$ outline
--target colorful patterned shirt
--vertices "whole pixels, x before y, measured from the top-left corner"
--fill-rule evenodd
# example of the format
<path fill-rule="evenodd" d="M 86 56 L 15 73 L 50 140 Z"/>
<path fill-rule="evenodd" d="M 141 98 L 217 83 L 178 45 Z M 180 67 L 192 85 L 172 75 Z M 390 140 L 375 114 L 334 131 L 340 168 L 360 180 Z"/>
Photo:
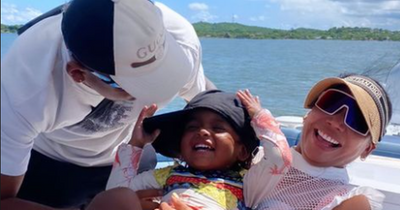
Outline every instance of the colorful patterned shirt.
<path fill-rule="evenodd" d="M 193 209 L 211 210 L 246 209 L 243 203 L 246 198 L 243 194 L 243 179 L 245 172 L 244 170 L 211 171 L 205 172 L 199 172 L 189 167 L 185 167 L 181 165 L 170 166 L 165 168 L 147 171 L 140 173 L 137 172 L 142 154 L 142 149 L 125 144 L 122 144 L 119 148 L 109 180 L 107 184 L 107 189 L 113 188 L 121 186 L 128 187 L 134 190 L 151 189 L 164 189 L 165 193 L 161 201 L 169 201 L 173 193 L 178 194 L 180 198 L 187 205 Z M 255 115 L 252 120 L 252 125 L 263 146 L 258 148 L 260 155 L 256 155 L 254 162 L 255 169 L 261 166 L 266 162 L 270 163 L 267 170 L 273 174 L 280 174 L 286 171 L 291 162 L 291 154 L 285 137 L 279 128 L 279 125 L 272 116 L 268 110 L 264 110 Z M 258 160 L 259 157 L 264 157 L 265 152 L 272 152 L 275 157 L 271 162 Z M 263 179 L 264 174 L 258 174 L 252 173 L 250 177 L 256 182 Z M 260 183 L 259 188 L 267 187 Z M 149 150 L 149 144 L 143 150 Z M 259 170 L 253 170 L 255 173 Z"/>

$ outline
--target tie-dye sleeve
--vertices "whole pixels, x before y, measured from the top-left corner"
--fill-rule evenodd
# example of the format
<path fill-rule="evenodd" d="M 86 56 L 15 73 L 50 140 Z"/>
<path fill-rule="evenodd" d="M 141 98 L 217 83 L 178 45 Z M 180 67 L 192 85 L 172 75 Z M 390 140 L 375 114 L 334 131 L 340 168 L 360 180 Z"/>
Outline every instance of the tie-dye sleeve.
<path fill-rule="evenodd" d="M 281 178 L 288 170 L 292 161 L 292 157 L 288 143 L 279 126 L 279 124 L 268 110 L 264 109 L 256 114 L 253 118 L 251 123 L 255 132 L 261 143 L 258 152 L 253 159 L 251 168 L 246 174 L 244 178 L 244 193 L 246 205 L 248 207 L 255 208 L 262 199 L 267 196 L 278 183 Z"/>
<path fill-rule="evenodd" d="M 143 149 L 142 148 L 134 147 L 128 144 L 121 144 L 119 147 L 114 161 L 112 170 L 107 184 L 106 189 L 109 189 L 119 187 L 128 187 L 134 190 L 147 189 L 158 188 L 160 187 L 155 179 L 152 171 L 148 171 L 138 174 L 139 164 L 141 161 Z M 137 189 L 136 185 L 133 185 L 133 181 L 138 182 L 137 178 L 141 180 L 142 186 Z"/>

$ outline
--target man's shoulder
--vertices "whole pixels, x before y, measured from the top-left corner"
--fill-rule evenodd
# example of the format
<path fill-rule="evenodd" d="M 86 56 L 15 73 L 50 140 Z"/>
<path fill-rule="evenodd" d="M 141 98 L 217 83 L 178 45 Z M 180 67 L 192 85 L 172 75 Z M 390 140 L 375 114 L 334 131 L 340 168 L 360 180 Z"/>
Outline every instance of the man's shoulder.
<path fill-rule="evenodd" d="M 166 29 L 182 47 L 182 45 L 198 50 L 200 43 L 199 39 L 193 26 L 188 20 L 173 10 L 162 3 L 156 2 L 155 6 L 159 8 L 161 13 L 162 13 L 164 25 Z"/>
<path fill-rule="evenodd" d="M 155 2 L 154 5 L 159 9 L 162 14 L 165 21 L 174 22 L 178 22 L 184 24 L 184 26 L 192 26 L 190 22 L 188 20 L 178 13 L 164 4 L 159 2 Z"/>
<path fill-rule="evenodd" d="M 24 47 L 45 45 L 47 48 L 52 45 L 60 46 L 60 42 L 62 41 L 61 25 L 62 15 L 58 15 L 52 16 L 42 20 L 29 28 L 17 38 L 16 42 L 22 42 L 23 44 L 18 46 Z"/>

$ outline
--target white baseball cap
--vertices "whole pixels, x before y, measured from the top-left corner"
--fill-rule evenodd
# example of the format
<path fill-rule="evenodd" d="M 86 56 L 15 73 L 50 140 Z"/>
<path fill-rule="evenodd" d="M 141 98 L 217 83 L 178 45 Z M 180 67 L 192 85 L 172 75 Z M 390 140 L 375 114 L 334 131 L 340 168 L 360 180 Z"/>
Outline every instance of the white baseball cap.
<path fill-rule="evenodd" d="M 155 102 L 167 100 L 176 95 L 188 80 L 193 71 L 189 60 L 174 38 L 165 29 L 161 12 L 151 1 L 145 0 L 73 0 L 63 14 L 62 29 L 65 44 L 75 58 L 90 70 L 109 75 L 123 89 L 136 98 L 151 98 Z"/>

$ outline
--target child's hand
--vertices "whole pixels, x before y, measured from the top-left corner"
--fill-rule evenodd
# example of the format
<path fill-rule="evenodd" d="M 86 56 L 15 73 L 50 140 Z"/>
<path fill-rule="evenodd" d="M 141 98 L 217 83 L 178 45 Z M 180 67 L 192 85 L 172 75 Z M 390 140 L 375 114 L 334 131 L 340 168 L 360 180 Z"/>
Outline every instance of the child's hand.
<path fill-rule="evenodd" d="M 262 111 L 262 107 L 258 96 L 253 96 L 247 88 L 245 91 L 239 90 L 237 93 L 237 95 L 241 102 L 247 110 L 251 119 L 253 118 L 255 114 L 257 114 L 261 109 Z"/>
<path fill-rule="evenodd" d="M 146 117 L 150 117 L 153 116 L 157 109 L 157 104 L 153 104 L 149 107 L 145 106 L 140 113 L 134 128 L 131 139 L 129 143 L 130 145 L 138 147 L 143 148 L 145 144 L 153 142 L 156 139 L 160 132 L 160 130 L 156 130 L 152 133 L 150 134 L 146 132 L 145 131 L 143 127 L 143 121 Z"/>

